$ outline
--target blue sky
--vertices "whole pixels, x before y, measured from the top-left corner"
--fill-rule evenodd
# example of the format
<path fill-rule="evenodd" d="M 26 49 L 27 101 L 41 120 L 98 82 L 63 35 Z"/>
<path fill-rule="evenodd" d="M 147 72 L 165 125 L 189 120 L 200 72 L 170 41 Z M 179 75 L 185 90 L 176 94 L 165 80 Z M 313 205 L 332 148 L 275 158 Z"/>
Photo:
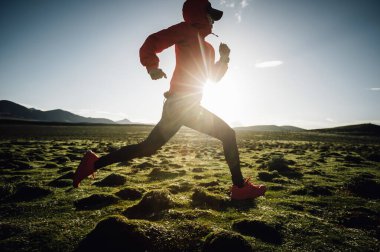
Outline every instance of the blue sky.
<path fill-rule="evenodd" d="M 205 88 L 204 105 L 232 125 L 276 124 L 281 125 L 293 125 L 310 129 L 368 122 L 380 124 L 380 9 L 380 1 L 372 0 L 216 0 L 211 1 L 214 7 L 225 11 L 222 20 L 214 24 L 214 32 L 220 37 L 210 36 L 206 38 L 216 49 L 220 42 L 227 43 L 231 49 L 231 58 L 229 70 L 221 82 L 208 84 Z M 13 0 L 0 2 L 0 99 L 6 99 L 31 107 L 47 110 L 59 108 L 85 116 L 109 118 L 115 120 L 127 118 L 133 121 L 154 123 L 159 120 L 163 102 L 162 94 L 169 88 L 169 79 L 152 81 L 139 61 L 138 52 L 147 35 L 182 21 L 182 0 L 139 1 L 101 0 L 62 1 L 54 0 Z M 174 48 L 170 48 L 159 55 L 161 62 L 160 66 L 170 77 L 175 65 Z"/>

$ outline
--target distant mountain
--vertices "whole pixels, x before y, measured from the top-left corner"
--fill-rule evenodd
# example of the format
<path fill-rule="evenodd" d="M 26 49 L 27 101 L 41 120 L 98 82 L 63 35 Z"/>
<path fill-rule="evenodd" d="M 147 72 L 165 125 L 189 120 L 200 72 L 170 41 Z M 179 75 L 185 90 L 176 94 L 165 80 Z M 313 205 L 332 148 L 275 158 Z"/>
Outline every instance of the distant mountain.
<path fill-rule="evenodd" d="M 10 101 L 4 100 L 0 100 L 0 119 L 24 120 L 31 121 L 54 122 L 77 123 L 90 123 L 111 124 L 115 124 L 115 122 L 111 120 L 103 118 L 96 118 L 84 117 L 74 114 L 70 112 L 59 109 L 47 111 L 43 111 L 32 108 L 31 109 Z"/>
<path fill-rule="evenodd" d="M 310 130 L 312 131 L 324 133 L 331 133 L 342 134 L 353 135 L 374 136 L 380 136 L 380 126 L 375 124 L 367 123 L 369 124 L 365 124 L 351 125 L 338 127 L 321 129 Z"/>
<path fill-rule="evenodd" d="M 134 123 L 127 119 L 123 119 L 123 120 L 116 121 L 117 124 L 134 124 Z"/>
<path fill-rule="evenodd" d="M 260 131 L 269 131 L 273 132 L 273 131 L 277 132 L 286 131 L 296 132 L 305 131 L 305 129 L 300 128 L 292 126 L 285 126 L 267 125 L 255 125 L 257 126 L 239 127 L 238 127 L 234 129 L 241 130 Z"/>

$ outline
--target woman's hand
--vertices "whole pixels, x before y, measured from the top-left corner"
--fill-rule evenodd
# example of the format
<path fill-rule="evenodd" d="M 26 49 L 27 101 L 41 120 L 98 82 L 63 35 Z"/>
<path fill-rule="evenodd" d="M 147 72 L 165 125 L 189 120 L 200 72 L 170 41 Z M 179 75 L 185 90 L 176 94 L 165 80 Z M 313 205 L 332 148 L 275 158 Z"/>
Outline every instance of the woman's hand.
<path fill-rule="evenodd" d="M 219 48 L 220 57 L 223 58 L 228 58 L 230 54 L 230 48 L 226 45 L 228 44 L 220 43 Z"/>
<path fill-rule="evenodd" d="M 152 80 L 156 80 L 160 79 L 164 77 L 165 78 L 167 78 L 166 73 L 161 70 L 163 69 L 158 68 L 156 69 L 154 69 L 149 72 L 150 75 Z"/>

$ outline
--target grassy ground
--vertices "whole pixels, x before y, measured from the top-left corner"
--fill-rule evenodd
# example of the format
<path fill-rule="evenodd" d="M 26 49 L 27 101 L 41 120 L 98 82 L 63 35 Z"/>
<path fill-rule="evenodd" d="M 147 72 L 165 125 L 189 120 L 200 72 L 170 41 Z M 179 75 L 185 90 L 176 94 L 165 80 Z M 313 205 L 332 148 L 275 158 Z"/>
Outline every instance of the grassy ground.
<path fill-rule="evenodd" d="M 79 189 L 71 189 L 71 177 L 85 150 L 91 149 L 101 155 L 125 145 L 139 142 L 147 136 L 151 128 L 147 126 L 74 126 L 2 125 L 0 136 L 0 251 L 84 251 L 99 247 L 99 240 L 116 239 L 112 243 L 127 247 L 134 241 L 136 251 L 146 249 L 154 251 L 199 250 L 212 251 L 213 246 L 235 244 L 237 252 L 249 246 L 255 250 L 266 251 L 380 251 L 380 139 L 309 133 L 256 133 L 245 131 L 237 132 L 243 174 L 254 182 L 267 184 L 268 189 L 266 196 L 253 201 L 234 202 L 229 199 L 228 195 L 231 184 L 229 171 L 225 162 L 221 145 L 218 141 L 189 130 L 183 130 L 178 134 L 154 156 L 110 166 L 99 171 L 95 180 L 88 179 L 83 181 Z M 126 235 L 118 240 L 118 232 Z M 145 244 L 138 247 L 138 240 Z"/>

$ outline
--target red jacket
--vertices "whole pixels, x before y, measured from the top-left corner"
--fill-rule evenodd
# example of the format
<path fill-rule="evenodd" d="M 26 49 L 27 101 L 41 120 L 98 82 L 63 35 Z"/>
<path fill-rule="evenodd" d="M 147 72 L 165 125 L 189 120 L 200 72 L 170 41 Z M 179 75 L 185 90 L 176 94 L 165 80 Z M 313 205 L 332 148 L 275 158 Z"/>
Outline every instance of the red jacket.
<path fill-rule="evenodd" d="M 140 60 L 142 65 L 146 67 L 148 71 L 159 67 L 159 59 L 156 54 L 175 44 L 176 64 L 175 69 L 170 84 L 170 94 L 179 93 L 195 93 L 202 92 L 202 88 L 207 79 L 218 81 L 223 77 L 227 69 L 227 64 L 219 61 L 215 63 L 215 53 L 214 49 L 209 43 L 205 41 L 205 37 L 211 33 L 212 26 L 207 19 L 206 12 L 207 0 L 187 0 L 183 7 L 183 16 L 185 21 L 177 24 L 153 34 L 148 37 L 140 49 Z"/>

